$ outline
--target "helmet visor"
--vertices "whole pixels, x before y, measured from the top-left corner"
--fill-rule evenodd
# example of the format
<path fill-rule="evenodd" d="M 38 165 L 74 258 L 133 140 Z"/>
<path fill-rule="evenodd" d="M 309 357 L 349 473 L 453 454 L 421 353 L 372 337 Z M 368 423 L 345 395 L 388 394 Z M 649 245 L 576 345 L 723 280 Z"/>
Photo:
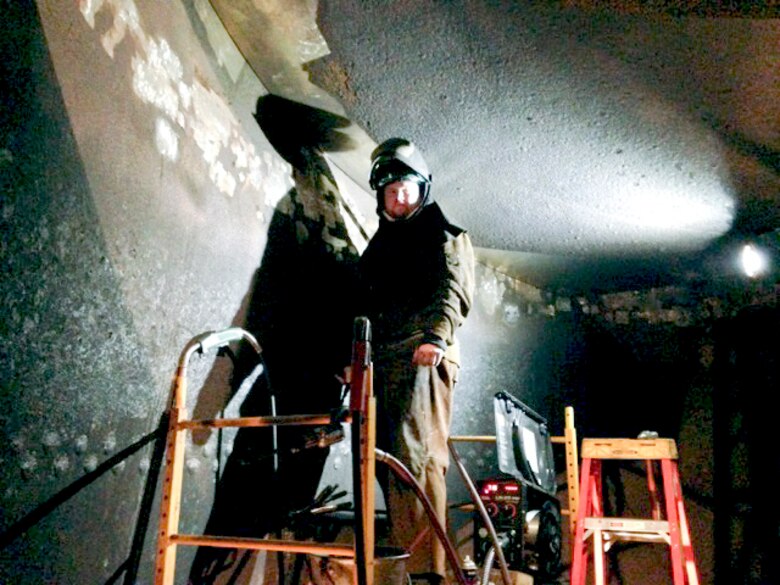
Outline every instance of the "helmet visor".
<path fill-rule="evenodd" d="M 372 170 L 370 183 L 372 188 L 376 190 L 380 189 L 386 185 L 396 181 L 413 180 L 419 183 L 425 182 L 425 179 L 411 168 L 397 160 L 392 158 L 384 159 L 379 158 L 374 164 Z"/>

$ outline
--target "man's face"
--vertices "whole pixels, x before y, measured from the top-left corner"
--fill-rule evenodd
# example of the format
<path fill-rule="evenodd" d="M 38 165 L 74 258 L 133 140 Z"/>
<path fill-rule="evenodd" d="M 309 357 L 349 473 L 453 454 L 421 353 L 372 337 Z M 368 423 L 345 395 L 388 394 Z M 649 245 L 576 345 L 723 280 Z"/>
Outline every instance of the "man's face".
<path fill-rule="evenodd" d="M 421 197 L 420 184 L 413 180 L 398 180 L 384 186 L 384 208 L 387 214 L 393 219 L 403 219 L 409 217 L 421 204 L 420 195 Z"/>

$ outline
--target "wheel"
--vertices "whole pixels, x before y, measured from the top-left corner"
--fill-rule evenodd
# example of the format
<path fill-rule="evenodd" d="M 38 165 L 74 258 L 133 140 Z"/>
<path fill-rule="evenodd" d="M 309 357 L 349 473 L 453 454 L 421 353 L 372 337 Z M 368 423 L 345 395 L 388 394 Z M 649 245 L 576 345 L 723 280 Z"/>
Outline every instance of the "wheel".
<path fill-rule="evenodd" d="M 537 573 L 542 582 L 548 579 L 553 579 L 557 577 L 561 570 L 562 535 L 561 530 L 561 517 L 558 507 L 551 501 L 547 501 L 542 505 L 539 515 L 539 526 L 535 544 L 533 548 L 536 557 Z"/>

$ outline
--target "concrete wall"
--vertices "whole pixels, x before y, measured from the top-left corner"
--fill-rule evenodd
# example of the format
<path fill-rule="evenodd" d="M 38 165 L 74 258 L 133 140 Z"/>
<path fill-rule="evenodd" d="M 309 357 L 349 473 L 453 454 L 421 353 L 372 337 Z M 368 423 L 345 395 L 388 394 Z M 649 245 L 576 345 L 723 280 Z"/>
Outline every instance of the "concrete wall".
<path fill-rule="evenodd" d="M 4 72 L 1 167 L 2 185 L 2 280 L 0 284 L 2 379 L 2 452 L 0 474 L 3 539 L 0 581 L 7 583 L 105 583 L 122 576 L 122 565 L 129 556 L 151 458 L 150 444 L 106 469 L 105 462 L 154 431 L 166 405 L 179 352 L 193 335 L 230 325 L 240 308 L 262 256 L 268 227 L 276 208 L 293 185 L 290 166 L 271 147 L 252 116 L 257 98 L 267 92 L 225 38 L 209 38 L 207 2 L 142 2 L 111 0 L 104 2 L 14 2 L 5 4 L 2 29 Z M 209 481 L 216 445 L 213 440 L 188 455 L 188 476 Z M 184 504 L 196 513 L 185 518 L 185 529 L 201 523 L 208 512 L 209 488 L 205 485 L 187 496 Z M 205 376 L 209 360 L 202 360 L 193 375 Z M 150 582 L 147 567 L 138 582 Z"/>
<path fill-rule="evenodd" d="M 295 314 L 299 320 L 279 344 L 290 348 L 300 337 L 304 352 L 324 347 L 330 337 L 318 324 L 332 320 L 345 284 L 331 275 L 352 263 L 361 244 L 337 199 L 314 197 L 253 118 L 257 98 L 267 92 L 214 21 L 207 2 L 109 0 L 73 3 L 22 1 L 7 4 L 1 31 L 4 77 L 0 154 L 1 380 L 0 504 L 1 518 L 0 583 L 77 583 L 150 582 L 157 503 L 143 499 L 154 492 L 153 433 L 166 406 L 179 352 L 194 335 L 242 321 L 256 272 L 276 249 L 277 269 L 262 278 L 264 296 L 285 306 L 275 309 L 279 324 Z M 582 435 L 632 434 L 653 425 L 699 447 L 687 459 L 683 477 L 705 505 L 712 494 L 711 434 L 696 431 L 711 424 L 710 369 L 699 370 L 699 350 L 708 351 L 705 330 L 636 323 L 627 327 L 562 306 L 481 265 L 474 311 L 463 330 L 464 367 L 456 396 L 454 434 L 492 433 L 491 396 L 499 390 L 508 391 L 548 418 L 554 433 L 561 433 L 564 405 L 574 404 Z M 214 477 L 231 451 L 232 434 L 188 443 L 183 531 L 202 530 L 211 507 Z M 206 357 L 194 365 L 190 408 L 214 414 L 226 401 L 226 368 Z M 463 454 L 475 477 L 495 472 L 492 453 L 468 448 Z M 196 394 L 205 383 L 218 394 L 205 401 Z M 457 477 L 451 480 L 454 501 L 465 495 Z M 245 393 L 238 392 L 227 412 L 237 412 Z M 145 540 L 142 558 L 131 557 L 141 539 Z M 180 555 L 184 575 L 192 554 Z M 644 403 L 647 393 L 665 400 Z M 153 518 L 147 527 L 139 509 Z"/>

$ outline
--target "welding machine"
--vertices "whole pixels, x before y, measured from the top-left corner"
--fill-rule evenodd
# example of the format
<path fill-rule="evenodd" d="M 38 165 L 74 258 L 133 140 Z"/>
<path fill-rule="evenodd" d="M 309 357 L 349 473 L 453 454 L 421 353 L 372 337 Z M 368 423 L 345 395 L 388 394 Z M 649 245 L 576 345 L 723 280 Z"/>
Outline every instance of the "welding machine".
<path fill-rule="evenodd" d="M 560 571 L 561 549 L 561 525 L 560 506 L 556 496 L 557 487 L 551 440 L 545 419 L 511 395 L 501 392 L 494 396 L 497 453 L 499 468 L 504 475 L 477 482 L 479 496 L 493 525 L 509 569 L 529 573 L 541 580 L 554 578 Z M 474 547 L 476 561 L 483 565 L 492 563 L 494 542 L 478 514 L 475 518 Z"/>

